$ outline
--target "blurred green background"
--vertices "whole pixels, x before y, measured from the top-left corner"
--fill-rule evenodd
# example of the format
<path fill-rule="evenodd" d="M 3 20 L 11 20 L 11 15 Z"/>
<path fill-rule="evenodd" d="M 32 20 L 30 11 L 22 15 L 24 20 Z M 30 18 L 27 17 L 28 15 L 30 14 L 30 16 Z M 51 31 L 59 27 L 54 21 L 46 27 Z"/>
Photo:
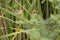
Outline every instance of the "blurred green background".
<path fill-rule="evenodd" d="M 0 0 L 0 40 L 60 40 L 60 1 L 58 0 Z"/>

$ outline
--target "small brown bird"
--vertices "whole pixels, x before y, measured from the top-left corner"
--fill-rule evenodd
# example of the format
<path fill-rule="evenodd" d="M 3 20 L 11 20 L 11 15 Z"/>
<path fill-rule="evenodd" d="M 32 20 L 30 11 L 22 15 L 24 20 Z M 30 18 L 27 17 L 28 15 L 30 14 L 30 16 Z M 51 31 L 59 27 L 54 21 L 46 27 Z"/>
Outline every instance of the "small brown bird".
<path fill-rule="evenodd" d="M 19 10 L 14 10 L 14 13 L 16 14 L 20 14 L 24 11 L 21 9 L 17 9 Z"/>

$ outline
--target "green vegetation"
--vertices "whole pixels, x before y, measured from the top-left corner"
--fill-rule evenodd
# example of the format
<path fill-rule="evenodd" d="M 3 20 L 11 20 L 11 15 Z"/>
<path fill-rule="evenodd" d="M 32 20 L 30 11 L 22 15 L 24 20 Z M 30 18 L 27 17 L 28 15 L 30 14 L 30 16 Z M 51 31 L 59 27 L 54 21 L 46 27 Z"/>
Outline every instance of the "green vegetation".
<path fill-rule="evenodd" d="M 60 40 L 60 1 L 58 0 L 0 0 L 0 40 Z"/>

